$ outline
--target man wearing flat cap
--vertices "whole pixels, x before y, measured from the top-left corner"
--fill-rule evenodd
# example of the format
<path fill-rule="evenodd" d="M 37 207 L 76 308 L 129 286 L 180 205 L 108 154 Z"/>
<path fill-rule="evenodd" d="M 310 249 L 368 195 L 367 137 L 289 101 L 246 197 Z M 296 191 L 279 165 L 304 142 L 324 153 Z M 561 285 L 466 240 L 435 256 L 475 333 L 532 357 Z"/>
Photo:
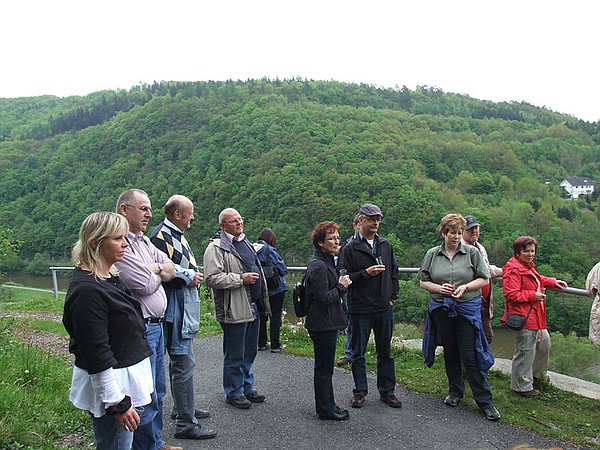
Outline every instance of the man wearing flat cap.
<path fill-rule="evenodd" d="M 491 320 L 494 311 L 492 287 L 491 282 L 492 278 L 502 276 L 502 268 L 489 263 L 487 252 L 484 247 L 479 241 L 481 224 L 475 216 L 464 216 L 466 222 L 466 226 L 462 238 L 463 243 L 476 247 L 479 251 L 490 273 L 490 277 L 487 284 L 481 288 L 482 294 L 482 303 L 481 316 L 484 333 L 490 344 L 492 342 L 493 334 L 493 329 L 491 324 Z"/>
<path fill-rule="evenodd" d="M 398 293 L 398 266 L 390 242 L 377 234 L 383 214 L 377 205 L 366 203 L 359 210 L 359 231 L 357 237 L 345 245 L 340 256 L 339 268 L 347 270 L 352 282 L 348 291 L 348 313 L 352 331 L 351 345 L 352 349 L 352 372 L 355 385 L 351 402 L 353 408 L 363 407 L 368 390 L 365 361 L 366 347 L 372 330 L 374 334 L 377 357 L 377 385 L 381 401 L 394 408 L 401 407 L 402 403 L 395 395 L 395 364 L 391 352 L 391 339 L 394 326 L 393 319 L 393 305 Z"/>

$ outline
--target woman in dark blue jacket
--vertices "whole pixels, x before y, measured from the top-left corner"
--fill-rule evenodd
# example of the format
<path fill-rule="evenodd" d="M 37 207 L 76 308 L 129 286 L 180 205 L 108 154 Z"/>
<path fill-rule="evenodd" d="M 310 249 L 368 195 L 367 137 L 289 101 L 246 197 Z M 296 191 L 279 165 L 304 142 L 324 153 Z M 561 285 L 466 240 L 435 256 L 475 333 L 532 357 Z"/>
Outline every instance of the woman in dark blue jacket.
<path fill-rule="evenodd" d="M 306 294 L 310 300 L 309 312 L 305 322 L 306 327 L 313 342 L 315 363 L 314 368 L 314 385 L 316 410 L 321 420 L 346 420 L 350 417 L 347 410 L 340 408 L 335 404 L 332 380 L 338 332 L 346 327 L 346 319 L 342 307 L 342 298 L 345 291 L 351 283 L 348 275 L 338 277 L 333 256 L 338 254 L 340 249 L 339 226 L 333 222 L 320 222 L 312 232 L 312 242 L 315 249 L 314 255 L 307 268 L 306 281 Z"/>
<path fill-rule="evenodd" d="M 260 323 L 258 343 L 258 350 L 266 350 L 270 347 L 272 353 L 280 353 L 283 347 L 280 341 L 280 333 L 282 322 L 283 303 L 286 291 L 288 291 L 288 286 L 283 278 L 288 272 L 286 264 L 276 250 L 276 236 L 272 230 L 268 228 L 264 228 L 258 235 L 257 240 L 253 245 L 262 266 L 268 265 L 272 265 L 274 270 L 274 279 L 277 281 L 276 286 L 270 287 L 267 279 L 269 300 L 271 308 L 270 327 L 270 346 L 267 340 L 267 323 L 269 316 L 265 314 L 260 314 Z"/>

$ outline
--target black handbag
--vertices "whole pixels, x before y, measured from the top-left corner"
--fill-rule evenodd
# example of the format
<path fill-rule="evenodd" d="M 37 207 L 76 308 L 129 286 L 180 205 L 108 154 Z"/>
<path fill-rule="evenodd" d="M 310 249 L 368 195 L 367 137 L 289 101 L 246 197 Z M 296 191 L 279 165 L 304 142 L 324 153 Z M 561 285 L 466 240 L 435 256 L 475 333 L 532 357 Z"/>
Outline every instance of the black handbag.
<path fill-rule="evenodd" d="M 532 304 L 526 316 L 521 315 L 517 314 L 507 313 L 506 319 L 504 323 L 506 326 L 508 328 L 515 331 L 520 331 L 525 324 L 533 308 L 533 304 Z"/>

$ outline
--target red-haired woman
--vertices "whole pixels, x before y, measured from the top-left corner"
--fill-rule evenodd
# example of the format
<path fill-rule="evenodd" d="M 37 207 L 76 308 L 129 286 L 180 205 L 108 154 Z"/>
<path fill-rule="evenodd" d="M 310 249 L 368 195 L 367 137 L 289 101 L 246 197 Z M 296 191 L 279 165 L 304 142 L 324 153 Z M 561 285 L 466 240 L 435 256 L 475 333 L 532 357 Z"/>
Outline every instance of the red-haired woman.
<path fill-rule="evenodd" d="M 522 329 L 518 331 L 511 330 L 514 342 L 514 354 L 512 362 L 511 381 L 512 390 L 525 397 L 536 397 L 540 392 L 533 386 L 534 380 L 542 378 L 547 370 L 551 344 L 546 322 L 546 296 L 544 292 L 547 287 L 563 289 L 567 287 L 567 283 L 561 280 L 540 275 L 535 268 L 534 259 L 538 249 L 538 242 L 531 236 L 521 236 L 514 241 L 513 246 L 514 255 L 503 268 L 502 284 L 505 301 L 505 310 L 501 322 L 505 323 L 508 313 L 520 315 L 527 318 Z"/>

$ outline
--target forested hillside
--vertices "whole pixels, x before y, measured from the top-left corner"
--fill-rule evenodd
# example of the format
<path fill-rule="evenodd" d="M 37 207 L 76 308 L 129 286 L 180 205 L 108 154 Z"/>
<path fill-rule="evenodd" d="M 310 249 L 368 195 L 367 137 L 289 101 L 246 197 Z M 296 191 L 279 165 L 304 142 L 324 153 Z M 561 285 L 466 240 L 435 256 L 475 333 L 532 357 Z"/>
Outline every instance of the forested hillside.
<path fill-rule="evenodd" d="M 67 261 L 81 221 L 90 211 L 113 208 L 119 192 L 134 186 L 149 192 L 155 211 L 154 226 L 161 219 L 163 202 L 173 193 L 187 194 L 196 204 L 196 219 L 188 238 L 199 254 L 218 227 L 217 214 L 226 206 L 236 207 L 246 219 L 246 229 L 252 240 L 264 225 L 273 228 L 279 239 L 277 245 L 289 264 L 305 264 L 310 258 L 309 232 L 316 222 L 329 218 L 343 225 L 343 235 L 349 234 L 351 219 L 363 201 L 379 203 L 385 215 L 380 232 L 392 240 L 401 266 L 418 266 L 426 249 L 438 242 L 435 228 L 445 213 L 475 214 L 483 223 L 482 239 L 493 263 L 502 264 L 511 256 L 511 243 L 519 234 L 533 234 L 541 243 L 538 259 L 542 272 L 557 275 L 581 287 L 586 273 L 600 257 L 600 224 L 595 199 L 566 200 L 558 185 L 568 176 L 585 176 L 600 181 L 600 126 L 524 103 L 493 103 L 426 87 L 415 89 L 381 89 L 372 86 L 296 79 L 182 83 L 168 82 L 137 86 L 128 91 L 102 91 L 85 97 L 0 99 L 0 229 L 9 228 L 23 241 L 20 260 L 7 261 L 4 268 L 20 268 L 23 260 L 36 260 L 43 266 Z"/>

